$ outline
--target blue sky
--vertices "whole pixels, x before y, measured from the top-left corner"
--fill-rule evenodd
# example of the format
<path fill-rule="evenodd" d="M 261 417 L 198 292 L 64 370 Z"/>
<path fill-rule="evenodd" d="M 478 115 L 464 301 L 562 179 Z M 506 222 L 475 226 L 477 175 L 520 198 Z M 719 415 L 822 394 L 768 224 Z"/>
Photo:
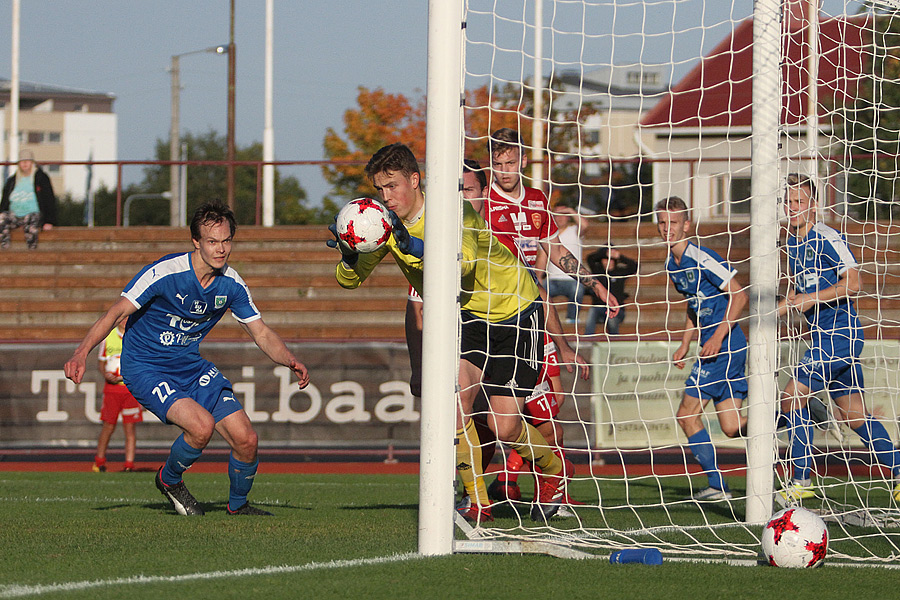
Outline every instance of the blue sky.
<path fill-rule="evenodd" d="M 169 67 L 172 55 L 228 43 L 229 0 L 152 1 L 120 0 L 55 0 L 47 2 L 23 0 L 21 11 L 21 51 L 20 76 L 22 80 L 114 93 L 118 118 L 120 159 L 152 159 L 156 139 L 168 139 L 171 110 Z M 393 0 L 389 3 L 350 1 L 275 1 L 274 45 L 274 108 L 276 160 L 322 159 L 322 141 L 327 125 L 340 129 L 343 111 L 355 104 L 357 85 L 383 88 L 412 95 L 425 88 L 427 3 L 420 0 Z M 236 1 L 236 137 L 240 145 L 262 140 L 263 121 L 265 1 Z M 224 134 L 226 127 L 227 87 L 227 56 L 199 54 L 181 58 L 181 131 L 204 132 L 212 128 Z M 0 76 L 9 78 L 11 1 L 0 0 Z M 318 178 L 318 170 L 304 169 L 297 174 L 302 180 Z"/>
<path fill-rule="evenodd" d="M 22 1 L 20 76 L 23 80 L 114 93 L 119 132 L 120 159 L 152 159 L 156 140 L 168 138 L 170 118 L 170 56 L 228 42 L 229 0 L 90 0 Z M 355 105 L 357 86 L 383 87 L 387 92 L 421 96 L 426 84 L 427 0 L 393 0 L 386 2 L 355 0 L 275 0 L 274 105 L 276 160 L 322 159 L 322 140 L 327 126 L 341 130 L 343 111 Z M 545 3 L 544 25 L 557 31 L 545 35 L 545 53 L 557 69 L 569 68 L 586 52 L 580 41 L 582 24 L 597 47 L 587 49 L 597 64 L 674 61 L 676 74 L 686 72 L 703 50 L 707 51 L 730 30 L 731 20 L 745 17 L 752 11 L 752 0 L 735 0 L 733 8 L 726 0 L 633 1 L 589 0 L 585 8 L 574 2 Z M 237 75 L 236 136 L 240 145 L 262 140 L 263 118 L 265 1 L 238 0 L 236 15 Z M 227 57 L 199 53 L 181 59 L 181 132 L 226 131 Z M 468 49 L 472 72 L 518 77 L 520 72 L 530 73 L 531 61 L 473 46 Z M 527 43 L 529 28 L 501 21 L 496 29 L 473 12 L 471 35 L 488 39 L 496 31 L 511 48 Z M 0 0 L 0 77 L 9 77 L 11 0 Z M 303 168 L 295 172 L 314 200 L 327 190 L 315 168 Z M 533 3 L 501 2 L 502 7 L 515 6 L 505 18 L 532 20 Z M 641 22 L 656 35 L 643 41 L 628 32 L 641 31 Z M 469 0 L 473 10 L 495 6 L 490 0 Z M 615 42 L 608 34 L 612 22 L 618 27 Z"/>

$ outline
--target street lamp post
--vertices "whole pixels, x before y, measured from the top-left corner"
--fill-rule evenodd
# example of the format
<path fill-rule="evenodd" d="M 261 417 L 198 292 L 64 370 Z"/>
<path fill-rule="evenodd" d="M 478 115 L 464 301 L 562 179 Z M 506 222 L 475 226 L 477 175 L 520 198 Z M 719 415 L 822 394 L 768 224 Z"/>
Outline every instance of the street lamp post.
<path fill-rule="evenodd" d="M 180 137 L 180 58 L 188 55 L 204 53 L 227 54 L 230 48 L 226 45 L 220 45 L 193 51 L 172 55 L 170 71 L 171 77 L 171 114 L 170 137 L 170 161 L 180 161 L 180 150 L 181 146 Z M 170 167 L 170 192 L 171 196 L 170 215 L 170 221 L 173 225 L 184 222 L 185 214 L 180 214 L 184 198 L 180 198 L 181 187 L 179 180 L 179 174 L 180 166 L 173 163 Z"/>

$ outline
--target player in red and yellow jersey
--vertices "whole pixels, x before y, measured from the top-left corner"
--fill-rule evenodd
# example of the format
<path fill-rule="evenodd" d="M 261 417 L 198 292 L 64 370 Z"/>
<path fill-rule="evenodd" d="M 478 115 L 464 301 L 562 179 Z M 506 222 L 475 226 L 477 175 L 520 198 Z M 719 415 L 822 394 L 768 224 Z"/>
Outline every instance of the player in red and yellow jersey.
<path fill-rule="evenodd" d="M 581 282 L 592 291 L 595 297 L 607 303 L 609 314 L 614 315 L 618 310 L 618 303 L 597 278 L 581 265 L 581 257 L 575 257 L 557 240 L 559 232 L 550 210 L 549 203 L 542 190 L 523 186 L 521 174 L 527 163 L 518 131 L 507 128 L 494 131 L 488 142 L 493 179 L 484 208 L 484 215 L 496 237 L 513 252 L 518 254 L 523 263 L 534 269 L 538 268 L 539 257 L 544 256 L 563 271 Z M 547 353 L 546 373 L 542 376 L 544 392 L 538 391 L 526 404 L 536 426 L 555 444 L 562 460 L 562 428 L 552 420 L 558 413 L 563 400 L 558 363 L 563 362 L 571 372 L 573 364 L 583 369 L 583 377 L 587 377 L 587 368 L 562 335 L 562 328 L 555 310 L 551 305 L 547 312 Z M 511 453 L 506 468 L 491 485 L 490 492 L 495 499 L 517 499 L 522 497 L 516 481 L 522 465 L 520 458 Z M 562 359 L 558 361 L 557 350 Z"/>
<path fill-rule="evenodd" d="M 99 437 L 95 459 L 92 469 L 95 472 L 106 472 L 106 452 L 120 413 L 122 416 L 123 428 L 125 436 L 125 454 L 124 471 L 128 472 L 133 471 L 135 466 L 136 442 L 135 424 L 143 421 L 142 414 L 143 409 L 125 385 L 120 372 L 120 362 L 126 321 L 122 320 L 109 334 L 101 347 L 98 366 L 105 379 L 101 412 L 100 416 L 103 426 Z"/>

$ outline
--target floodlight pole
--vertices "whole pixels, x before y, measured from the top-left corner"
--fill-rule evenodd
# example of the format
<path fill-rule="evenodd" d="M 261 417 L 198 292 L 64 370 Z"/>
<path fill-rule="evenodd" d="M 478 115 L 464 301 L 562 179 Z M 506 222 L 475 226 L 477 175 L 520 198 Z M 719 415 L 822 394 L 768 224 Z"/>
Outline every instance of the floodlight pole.
<path fill-rule="evenodd" d="M 235 210 L 234 172 L 235 148 L 235 106 L 236 50 L 234 38 L 235 26 L 235 0 L 230 0 L 230 34 L 228 48 L 228 96 L 227 119 L 227 171 L 226 194 L 228 207 Z"/>
<path fill-rule="evenodd" d="M 187 55 L 206 53 L 222 54 L 228 52 L 228 46 L 220 45 L 193 51 L 172 55 L 170 68 L 171 82 L 171 111 L 170 134 L 170 158 L 173 162 L 170 166 L 170 192 L 171 196 L 170 217 L 170 223 L 174 226 L 178 224 L 184 225 L 186 215 L 179 209 L 183 201 L 180 197 L 181 187 L 179 183 L 180 167 L 173 161 L 179 161 L 181 144 L 180 137 L 180 58 Z"/>

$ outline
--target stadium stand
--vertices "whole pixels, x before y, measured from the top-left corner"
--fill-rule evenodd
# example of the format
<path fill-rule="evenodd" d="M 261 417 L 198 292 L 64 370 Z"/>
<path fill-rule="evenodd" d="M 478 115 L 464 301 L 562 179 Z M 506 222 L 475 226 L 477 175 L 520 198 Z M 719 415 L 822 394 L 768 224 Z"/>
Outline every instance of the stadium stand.
<path fill-rule="evenodd" d="M 28 251 L 20 238 L 14 238 L 12 248 L 0 254 L 0 341 L 77 341 L 111 303 L 138 268 L 166 254 L 191 249 L 186 230 L 167 228 L 83 228 L 61 227 L 43 233 L 39 249 Z M 337 254 L 324 245 L 328 231 L 318 226 L 264 228 L 247 226 L 240 228 L 231 262 L 253 290 L 254 299 L 268 323 L 286 339 L 309 339 L 402 340 L 407 285 L 401 273 L 391 261 L 382 262 L 365 286 L 350 295 L 338 286 L 332 276 Z M 650 335 L 680 328 L 684 321 L 683 301 L 666 292 L 668 281 L 663 268 L 665 253 L 653 223 L 593 224 L 585 242 L 585 252 L 610 242 L 640 263 L 639 274 L 629 282 L 629 314 L 621 333 Z M 880 288 L 881 326 L 900 322 L 900 267 L 896 267 L 900 238 L 869 225 L 855 227 L 847 234 L 852 247 L 861 259 L 863 276 Z M 743 283 L 748 283 L 749 230 L 746 226 L 706 223 L 700 227 L 706 243 L 737 266 Z M 242 339 L 246 336 L 235 321 L 224 318 L 209 339 Z M 875 324 L 877 298 L 863 297 L 858 302 L 865 326 Z"/>

